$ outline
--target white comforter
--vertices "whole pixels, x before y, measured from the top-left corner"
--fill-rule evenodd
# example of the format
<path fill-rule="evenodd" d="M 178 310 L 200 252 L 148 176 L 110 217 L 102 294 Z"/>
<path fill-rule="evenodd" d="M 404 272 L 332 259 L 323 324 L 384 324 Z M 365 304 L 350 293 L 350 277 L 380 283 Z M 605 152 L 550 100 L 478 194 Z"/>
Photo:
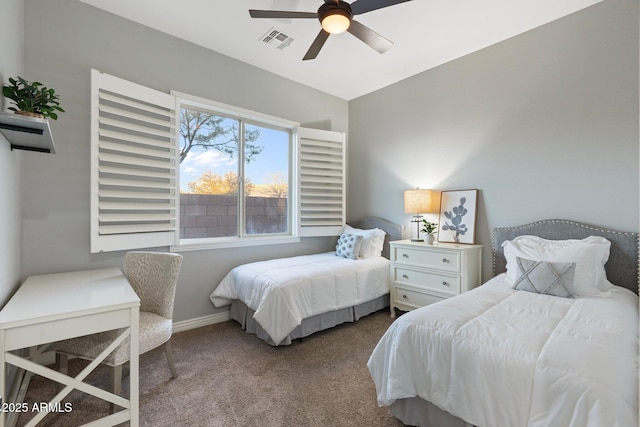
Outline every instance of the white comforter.
<path fill-rule="evenodd" d="M 569 299 L 513 290 L 501 275 L 470 292 L 405 314 L 396 320 L 381 339 L 369 359 L 368 366 L 377 390 L 377 397 L 379 405 L 389 405 L 398 399 L 418 396 L 476 426 L 499 427 L 540 426 L 587 427 L 630 427 L 638 425 L 638 296 L 625 289 L 617 287 L 606 296 Z"/>
<path fill-rule="evenodd" d="M 336 256 L 334 251 L 326 253 L 270 260 L 242 265 L 231 270 L 210 296 L 212 303 L 217 307 L 228 305 L 232 299 L 239 299 L 256 312 L 254 318 L 270 336 L 274 343 L 278 344 L 306 318 L 315 315 L 355 305 L 372 300 L 389 292 L 389 260 L 383 257 L 352 260 Z"/>

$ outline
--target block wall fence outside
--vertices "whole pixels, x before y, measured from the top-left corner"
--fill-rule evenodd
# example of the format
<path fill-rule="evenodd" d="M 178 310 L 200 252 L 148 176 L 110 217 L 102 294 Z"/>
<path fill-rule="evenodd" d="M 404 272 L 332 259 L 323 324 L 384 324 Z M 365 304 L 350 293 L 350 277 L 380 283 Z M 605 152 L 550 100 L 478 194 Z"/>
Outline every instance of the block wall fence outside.
<path fill-rule="evenodd" d="M 231 195 L 180 194 L 180 237 L 185 239 L 198 238 L 232 236 L 237 235 L 237 196 Z M 246 227 L 246 233 L 251 234 L 274 233 L 285 232 L 287 228 L 287 199 L 274 197 L 247 197 L 245 207 L 247 220 Z"/>

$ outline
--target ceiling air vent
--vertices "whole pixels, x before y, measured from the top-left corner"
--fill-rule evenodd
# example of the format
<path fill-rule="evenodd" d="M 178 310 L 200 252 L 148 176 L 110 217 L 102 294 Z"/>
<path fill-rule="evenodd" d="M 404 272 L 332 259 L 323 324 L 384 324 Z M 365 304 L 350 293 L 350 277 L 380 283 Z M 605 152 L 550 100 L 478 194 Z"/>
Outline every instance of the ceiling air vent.
<path fill-rule="evenodd" d="M 273 28 L 261 37 L 261 41 L 267 44 L 275 46 L 279 49 L 284 49 L 292 43 L 294 39 L 290 36 L 275 28 Z"/>

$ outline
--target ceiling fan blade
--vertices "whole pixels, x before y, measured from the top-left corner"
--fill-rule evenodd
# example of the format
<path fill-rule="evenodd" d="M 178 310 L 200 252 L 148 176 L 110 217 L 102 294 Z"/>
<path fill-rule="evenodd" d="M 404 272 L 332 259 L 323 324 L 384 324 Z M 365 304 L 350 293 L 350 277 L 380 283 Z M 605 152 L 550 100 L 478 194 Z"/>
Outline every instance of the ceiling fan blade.
<path fill-rule="evenodd" d="M 383 8 L 391 6 L 411 0 L 356 0 L 350 4 L 353 15 L 357 15 L 372 11 Z"/>
<path fill-rule="evenodd" d="M 315 59 L 328 38 L 330 34 L 322 29 L 317 36 L 311 45 L 304 57 L 303 60 L 308 60 Z"/>
<path fill-rule="evenodd" d="M 347 31 L 359 39 L 372 48 L 380 53 L 384 53 L 393 46 L 393 42 L 392 42 L 359 22 L 352 20 L 349 28 Z"/>
<path fill-rule="evenodd" d="M 253 18 L 268 18 L 277 19 L 282 18 L 286 19 L 297 18 L 310 18 L 317 19 L 317 12 L 308 12 L 286 11 L 262 10 L 249 10 L 250 16 Z"/>

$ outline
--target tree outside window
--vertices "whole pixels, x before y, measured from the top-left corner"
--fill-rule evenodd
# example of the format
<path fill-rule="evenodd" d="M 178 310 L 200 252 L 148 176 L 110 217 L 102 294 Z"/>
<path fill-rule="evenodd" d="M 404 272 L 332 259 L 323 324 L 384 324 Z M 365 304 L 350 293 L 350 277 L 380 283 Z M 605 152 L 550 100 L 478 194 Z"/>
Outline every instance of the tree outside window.
<path fill-rule="evenodd" d="M 222 115 L 209 113 L 193 108 L 182 108 L 180 116 L 180 180 L 181 206 L 180 239 L 189 239 L 259 235 L 285 234 L 289 232 L 289 174 L 291 134 L 288 130 L 275 128 Z"/>

